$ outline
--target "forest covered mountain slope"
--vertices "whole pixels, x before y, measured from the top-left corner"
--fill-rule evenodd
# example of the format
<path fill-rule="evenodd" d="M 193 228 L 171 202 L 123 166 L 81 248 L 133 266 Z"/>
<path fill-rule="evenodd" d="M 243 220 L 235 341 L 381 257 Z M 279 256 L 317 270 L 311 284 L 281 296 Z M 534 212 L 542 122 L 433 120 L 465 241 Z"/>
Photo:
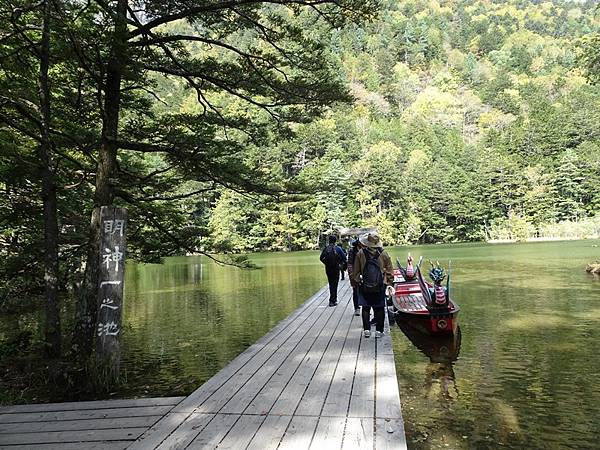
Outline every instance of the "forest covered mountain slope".
<path fill-rule="evenodd" d="M 293 177 L 311 186 L 315 194 L 291 203 L 277 203 L 266 197 L 258 200 L 227 191 L 221 193 L 210 212 L 210 246 L 237 251 L 315 248 L 321 233 L 336 226 L 378 226 L 387 244 L 458 241 L 541 236 L 583 236 L 597 233 L 599 220 L 589 219 L 599 211 L 600 151 L 600 88 L 587 80 L 579 59 L 582 38 L 598 33 L 600 21 L 595 2 L 505 0 L 423 1 L 385 1 L 379 19 L 365 26 L 353 26 L 333 32 L 332 49 L 356 103 L 331 109 L 318 121 L 298 127 L 296 138 L 250 156 L 257 165 L 275 161 L 274 176 Z"/>

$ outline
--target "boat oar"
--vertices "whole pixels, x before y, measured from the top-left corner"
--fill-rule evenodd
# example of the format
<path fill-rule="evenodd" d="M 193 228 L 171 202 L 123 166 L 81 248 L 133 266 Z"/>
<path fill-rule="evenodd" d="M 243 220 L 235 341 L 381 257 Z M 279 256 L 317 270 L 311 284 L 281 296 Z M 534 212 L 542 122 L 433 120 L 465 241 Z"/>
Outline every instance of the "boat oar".
<path fill-rule="evenodd" d="M 419 262 L 419 265 L 417 266 L 415 274 L 421 290 L 421 293 L 427 305 L 430 306 L 432 302 L 432 301 L 427 284 L 423 278 L 423 276 L 420 269 L 420 265 L 422 261 L 423 257 L 422 256 Z"/>
<path fill-rule="evenodd" d="M 448 273 L 447 278 L 446 295 L 448 302 L 450 298 L 450 284 L 451 266 L 451 260 L 449 260 L 448 265 Z"/>

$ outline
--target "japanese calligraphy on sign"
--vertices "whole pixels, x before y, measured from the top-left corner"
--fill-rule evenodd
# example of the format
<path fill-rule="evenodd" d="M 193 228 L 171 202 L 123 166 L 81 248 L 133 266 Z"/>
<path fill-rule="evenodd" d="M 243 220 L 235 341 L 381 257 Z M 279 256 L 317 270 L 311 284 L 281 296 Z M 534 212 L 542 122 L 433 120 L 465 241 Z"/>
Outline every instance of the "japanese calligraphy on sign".
<path fill-rule="evenodd" d="M 104 254 L 102 255 L 103 259 L 103 264 L 105 264 L 107 269 L 111 269 L 111 262 L 114 263 L 114 269 L 117 273 L 119 268 L 119 263 L 123 258 L 123 253 L 119 251 L 119 246 L 115 246 L 114 249 L 104 248 Z"/>
<path fill-rule="evenodd" d="M 106 298 L 102 300 L 102 304 L 99 306 L 102 308 L 106 307 L 112 310 L 114 310 L 118 309 L 118 306 L 115 306 L 113 300 L 109 298 Z"/>
<path fill-rule="evenodd" d="M 120 332 L 118 324 L 113 321 L 112 321 L 108 323 L 99 323 L 97 329 L 98 327 L 98 336 L 106 335 L 107 336 L 115 336 Z"/>
<path fill-rule="evenodd" d="M 110 207 L 100 207 L 100 249 L 97 322 L 96 333 L 96 347 L 98 359 L 108 371 L 118 373 L 120 354 L 120 343 L 123 287 L 126 245 L 127 212 L 124 208 Z"/>
<path fill-rule="evenodd" d="M 124 233 L 124 227 L 125 223 L 124 220 L 104 220 L 103 223 L 103 229 L 104 233 L 112 234 L 118 232 L 120 237 L 122 237 Z"/>

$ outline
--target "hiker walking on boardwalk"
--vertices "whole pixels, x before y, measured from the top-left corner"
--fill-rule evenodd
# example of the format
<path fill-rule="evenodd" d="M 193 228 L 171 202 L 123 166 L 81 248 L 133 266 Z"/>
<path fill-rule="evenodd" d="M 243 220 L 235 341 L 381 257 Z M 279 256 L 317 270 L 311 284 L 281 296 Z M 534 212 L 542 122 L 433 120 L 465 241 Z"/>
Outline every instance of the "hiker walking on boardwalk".
<path fill-rule="evenodd" d="M 343 254 L 343 259 L 339 267 L 342 281 L 343 280 L 345 279 L 345 272 L 347 269 L 347 254 L 343 247 L 341 243 L 337 243 L 337 247 L 342 250 Z"/>
<path fill-rule="evenodd" d="M 393 286 L 393 270 L 391 258 L 383 248 L 381 240 L 375 232 L 359 236 L 359 242 L 363 248 L 359 250 L 355 257 L 351 279 L 358 284 L 358 301 L 362 309 L 362 317 L 364 336 L 370 337 L 370 311 L 373 307 L 376 324 L 376 338 L 381 337 L 384 331 L 386 286 Z"/>
<path fill-rule="evenodd" d="M 352 295 L 354 310 L 354 315 L 356 316 L 360 315 L 360 308 L 358 302 L 358 284 L 353 280 L 352 275 L 355 258 L 357 254 L 360 249 L 359 245 L 359 240 L 355 238 L 351 243 L 347 256 L 347 263 L 348 275 L 352 289 Z"/>
<path fill-rule="evenodd" d="M 329 306 L 333 306 L 337 305 L 337 291 L 340 274 L 340 266 L 345 259 L 345 255 L 342 249 L 335 244 L 337 239 L 335 235 L 330 235 L 328 239 L 329 244 L 323 249 L 320 256 L 320 260 L 325 266 L 325 270 L 328 280 L 330 293 Z"/>

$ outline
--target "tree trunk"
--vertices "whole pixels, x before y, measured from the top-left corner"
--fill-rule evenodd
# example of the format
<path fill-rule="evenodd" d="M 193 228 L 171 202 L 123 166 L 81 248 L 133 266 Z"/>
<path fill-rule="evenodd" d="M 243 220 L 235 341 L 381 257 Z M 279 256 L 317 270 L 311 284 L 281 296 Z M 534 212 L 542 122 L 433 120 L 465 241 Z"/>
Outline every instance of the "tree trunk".
<path fill-rule="evenodd" d="M 73 339 L 75 344 L 74 349 L 79 356 L 80 361 L 86 361 L 91 354 L 93 347 L 94 331 L 97 315 L 97 297 L 99 285 L 100 233 L 100 222 L 99 207 L 111 205 L 113 200 L 111 181 L 116 164 L 117 150 L 116 142 L 119 122 L 121 84 L 123 69 L 126 62 L 127 48 L 127 25 L 126 21 L 127 5 L 127 0 L 118 0 L 116 12 L 111 54 L 107 65 L 105 86 L 103 87 L 104 97 L 104 112 L 102 134 L 97 167 L 94 207 L 89 233 L 89 244 L 84 277 L 81 294 L 78 300 L 76 312 L 76 323 Z"/>
<path fill-rule="evenodd" d="M 45 332 L 46 352 L 49 357 L 58 357 L 61 352 L 60 314 L 58 294 L 58 233 L 56 187 L 51 155 L 52 147 L 50 136 L 50 93 L 48 77 L 50 58 L 50 21 L 51 9 L 50 0 L 46 0 L 43 5 L 43 19 L 40 52 L 40 68 L 38 80 L 38 91 L 40 104 L 41 118 L 40 126 L 41 138 L 39 153 L 41 164 L 44 228 L 45 256 L 44 260 L 45 276 Z"/>
<path fill-rule="evenodd" d="M 97 309 L 96 302 L 97 277 L 99 261 L 99 238 L 100 236 L 98 207 L 93 209 L 91 220 L 89 234 L 88 250 L 84 275 L 81 291 L 76 306 L 76 312 L 75 325 L 73 337 L 73 350 L 79 360 L 82 364 L 86 362 L 92 351 L 93 339 L 93 334 Z"/>

